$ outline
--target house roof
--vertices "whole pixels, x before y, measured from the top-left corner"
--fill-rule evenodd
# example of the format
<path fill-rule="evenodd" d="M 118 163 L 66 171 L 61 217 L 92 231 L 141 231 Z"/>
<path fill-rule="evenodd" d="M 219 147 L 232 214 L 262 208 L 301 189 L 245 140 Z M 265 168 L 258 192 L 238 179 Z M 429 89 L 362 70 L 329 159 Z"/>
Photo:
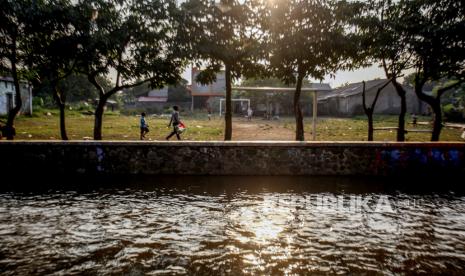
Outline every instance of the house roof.
<path fill-rule="evenodd" d="M 11 77 L 6 77 L 0 76 L 0 81 L 10 82 L 14 82 L 14 79 Z M 20 83 L 24 84 L 28 84 L 28 82 L 23 80 L 20 80 Z"/>
<path fill-rule="evenodd" d="M 363 83 L 361 82 L 356 82 L 358 83 L 353 83 L 346 85 L 346 86 L 334 89 L 329 93 L 322 94 L 319 98 L 321 100 L 330 98 L 335 97 L 347 97 L 357 95 L 362 93 L 363 91 Z M 375 79 L 377 80 L 373 80 L 367 81 L 365 83 L 365 90 L 368 92 L 373 89 L 383 85 L 384 84 L 390 80 L 384 79 Z"/>
<path fill-rule="evenodd" d="M 148 97 L 168 97 L 168 87 L 165 87 L 161 89 L 155 89 L 148 91 L 147 96 Z"/>
<path fill-rule="evenodd" d="M 13 82 L 13 78 L 11 77 L 4 77 L 0 76 L 0 81 L 4 81 Z"/>
<path fill-rule="evenodd" d="M 151 97 L 141 96 L 143 97 L 139 97 L 137 101 L 140 102 L 166 102 L 168 101 L 168 97 L 160 96 L 149 96 Z"/>
<path fill-rule="evenodd" d="M 232 87 L 233 90 L 254 91 L 257 92 L 293 92 L 295 91 L 295 87 Z M 321 92 L 330 92 L 332 91 L 330 85 L 326 83 L 312 83 L 309 85 L 301 88 L 302 93 L 303 92 L 310 92 L 314 91 Z"/>

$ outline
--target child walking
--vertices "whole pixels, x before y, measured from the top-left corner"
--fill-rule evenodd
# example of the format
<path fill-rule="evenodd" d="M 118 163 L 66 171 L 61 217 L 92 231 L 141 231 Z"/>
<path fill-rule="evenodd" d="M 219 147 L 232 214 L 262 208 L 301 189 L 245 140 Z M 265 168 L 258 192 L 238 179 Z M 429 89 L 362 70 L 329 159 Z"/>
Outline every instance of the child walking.
<path fill-rule="evenodd" d="M 145 112 L 143 112 L 141 113 L 140 124 L 140 140 L 144 140 L 145 136 L 145 134 L 149 132 L 148 126 L 145 120 L 145 116 L 146 116 Z"/>
<path fill-rule="evenodd" d="M 181 140 L 181 138 L 178 132 L 177 126 L 180 124 L 179 114 L 179 110 L 178 106 L 173 106 L 173 111 L 168 127 L 173 126 L 173 130 L 166 138 L 166 140 L 168 140 L 174 135 L 176 135 L 177 139 L 180 140 Z"/>

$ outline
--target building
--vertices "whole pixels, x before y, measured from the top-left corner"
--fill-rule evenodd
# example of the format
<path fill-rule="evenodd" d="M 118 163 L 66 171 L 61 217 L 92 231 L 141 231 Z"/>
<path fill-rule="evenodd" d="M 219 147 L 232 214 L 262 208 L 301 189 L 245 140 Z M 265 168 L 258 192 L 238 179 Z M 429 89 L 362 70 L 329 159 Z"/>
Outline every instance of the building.
<path fill-rule="evenodd" d="M 318 111 L 320 115 L 335 116 L 340 116 L 344 117 L 365 114 L 363 108 L 363 82 L 354 83 L 335 89 L 328 93 L 320 94 L 318 98 Z M 381 92 L 376 103 L 374 112 L 377 114 L 400 114 L 400 99 L 393 84 L 389 83 Z M 403 86 L 406 91 L 407 113 L 424 114 L 428 112 L 426 104 L 419 100 L 412 88 Z M 388 80 L 384 79 L 373 80 L 367 81 L 365 89 L 366 93 L 366 103 L 369 107 L 374 99 L 378 89 L 385 84 Z"/>
<path fill-rule="evenodd" d="M 162 113 L 164 109 L 169 108 L 168 99 L 168 87 L 165 87 L 161 89 L 154 89 L 144 93 L 138 96 L 135 103 L 135 107 L 139 109 L 143 109 L 149 112 L 154 113 Z"/>
<path fill-rule="evenodd" d="M 221 71 L 216 74 L 216 81 L 210 84 L 203 85 L 195 81 L 198 74 L 202 71 L 197 68 L 193 67 L 192 70 L 192 83 L 190 87 L 191 96 L 192 100 L 191 106 L 191 110 L 196 109 L 203 109 L 208 108 L 216 112 L 219 107 L 220 98 L 224 98 L 226 93 L 225 71 Z"/>
<path fill-rule="evenodd" d="M 166 86 L 161 89 L 150 89 L 146 86 L 142 86 L 135 91 L 132 92 L 133 97 L 126 99 L 124 107 L 125 110 L 131 110 L 139 112 L 143 111 L 147 113 L 166 113 L 173 105 L 177 105 L 183 110 L 189 110 L 191 106 L 191 101 L 190 91 L 186 88 L 187 81 L 183 81 L 177 85 Z"/>
<path fill-rule="evenodd" d="M 9 111 L 15 107 L 15 101 L 16 93 L 13 78 L 9 77 L 0 77 L 0 115 L 8 115 Z M 20 84 L 20 90 L 22 102 L 22 107 L 19 113 L 26 114 L 32 114 L 32 86 L 26 82 L 21 81 Z"/>

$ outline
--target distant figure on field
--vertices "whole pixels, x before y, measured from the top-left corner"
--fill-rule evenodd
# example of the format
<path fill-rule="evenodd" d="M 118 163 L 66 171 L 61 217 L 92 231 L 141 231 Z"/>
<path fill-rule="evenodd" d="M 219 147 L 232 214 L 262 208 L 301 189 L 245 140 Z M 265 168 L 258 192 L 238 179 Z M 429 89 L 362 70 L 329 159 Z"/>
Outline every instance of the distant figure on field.
<path fill-rule="evenodd" d="M 415 128 L 417 124 L 417 115 L 414 113 L 412 113 L 412 123 Z"/>
<path fill-rule="evenodd" d="M 179 107 L 177 106 L 173 106 L 173 111 L 168 127 L 173 126 L 173 130 L 166 138 L 166 140 L 168 140 L 174 135 L 176 135 L 177 139 L 180 140 L 181 140 L 180 133 L 178 129 L 178 125 L 182 122 L 180 122 L 179 113 Z"/>
<path fill-rule="evenodd" d="M 247 117 L 248 121 L 251 121 L 252 120 L 253 110 L 249 107 L 247 111 Z"/>
<path fill-rule="evenodd" d="M 211 110 L 209 107 L 207 110 L 208 114 L 207 117 L 208 115 L 208 119 L 210 122 L 211 118 Z"/>
<path fill-rule="evenodd" d="M 141 113 L 140 124 L 140 140 L 144 140 L 145 136 L 145 134 L 149 132 L 148 125 L 146 122 L 145 117 L 146 116 L 145 112 L 143 112 Z"/>

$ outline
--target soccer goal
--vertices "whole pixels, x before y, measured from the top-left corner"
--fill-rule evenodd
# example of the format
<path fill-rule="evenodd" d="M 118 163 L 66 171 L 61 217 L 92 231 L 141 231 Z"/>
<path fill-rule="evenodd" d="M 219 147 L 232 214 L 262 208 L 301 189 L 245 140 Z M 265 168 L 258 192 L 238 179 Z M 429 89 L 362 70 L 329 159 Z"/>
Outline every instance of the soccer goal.
<path fill-rule="evenodd" d="M 250 99 L 232 99 L 233 102 L 240 102 L 242 107 L 243 103 L 247 103 L 245 110 L 247 110 L 250 106 Z M 224 103 L 226 99 L 222 98 L 219 103 L 219 115 L 222 116 L 223 114 L 223 101 Z M 225 108 L 224 109 L 225 111 Z"/>

